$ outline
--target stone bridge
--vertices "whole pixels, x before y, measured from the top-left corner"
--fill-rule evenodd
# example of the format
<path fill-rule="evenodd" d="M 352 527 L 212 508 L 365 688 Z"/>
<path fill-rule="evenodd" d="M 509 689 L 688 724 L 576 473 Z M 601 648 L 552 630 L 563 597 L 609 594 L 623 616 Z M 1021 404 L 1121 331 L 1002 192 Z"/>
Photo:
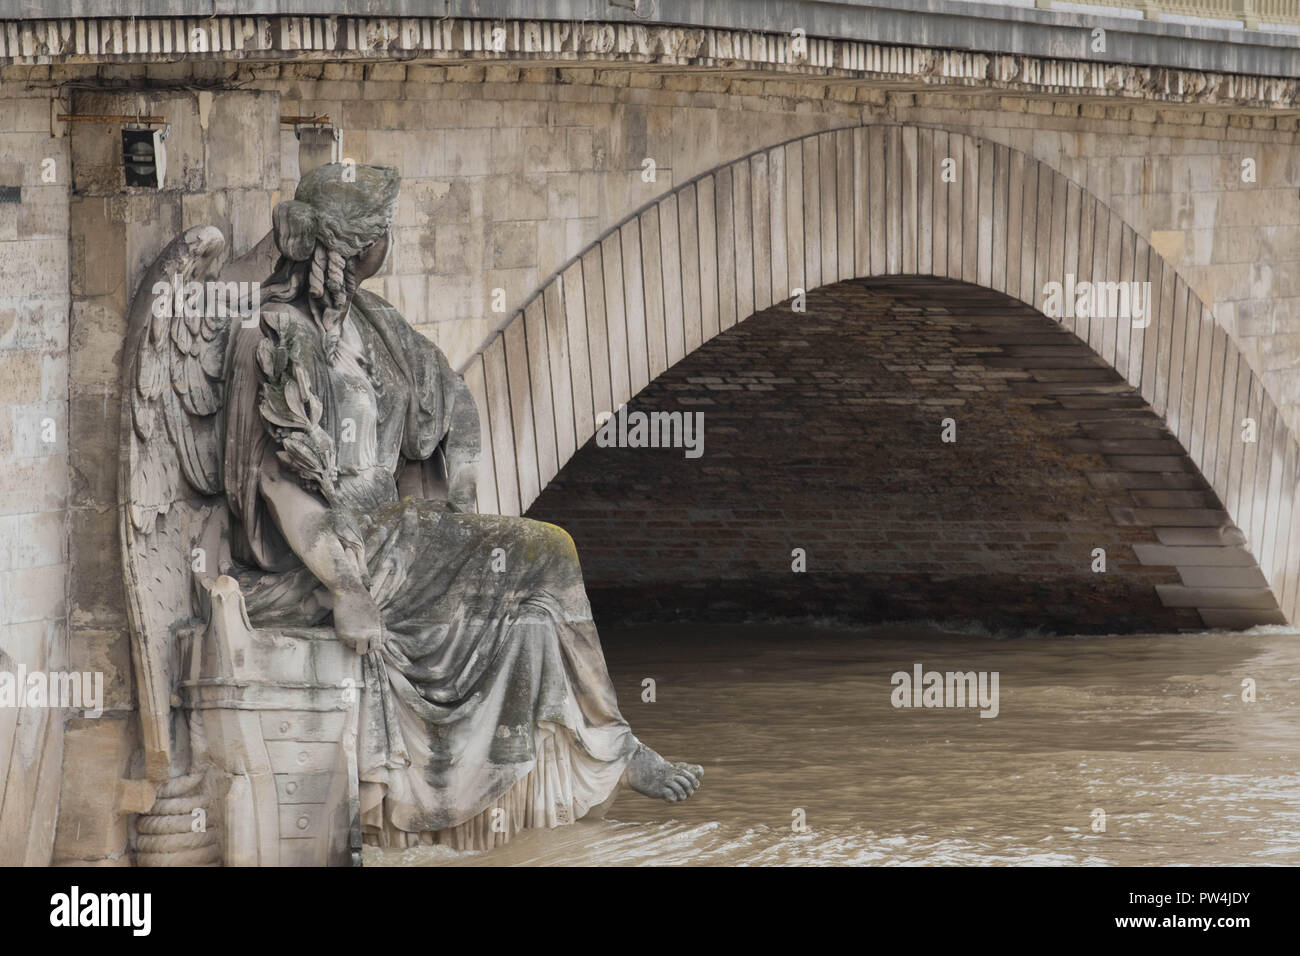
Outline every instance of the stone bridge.
<path fill-rule="evenodd" d="M 537 515 L 574 529 L 598 607 L 671 606 L 704 589 L 733 610 L 771 595 L 773 613 L 796 607 L 876 617 L 976 616 L 1083 631 L 1231 627 L 1298 619 L 1297 439 L 1300 422 L 1300 55 L 1293 16 L 1267 3 L 1139 3 L 1152 17 L 943 0 L 741 2 L 452 0 L 436 19 L 417 3 L 251 1 L 240 5 L 72 0 L 48 18 L 32 18 L 32 3 L 0 0 L 0 382 L 11 427 L 0 430 L 0 669 L 93 671 L 105 675 L 104 716 L 0 707 L 0 862 L 128 864 L 131 810 L 141 802 L 138 732 L 117 540 L 119 385 L 125 306 L 145 267 L 173 235 L 195 224 L 217 224 L 240 255 L 263 239 L 273 204 L 290 195 L 303 169 L 334 157 L 400 166 L 405 181 L 389 268 L 370 283 L 464 368 L 485 416 L 481 509 Z M 597 416 L 621 406 L 706 412 L 705 456 L 595 447 Z M 1074 281 L 1150 283 L 1149 320 L 1045 317 L 1047 286 Z M 167 178 L 160 191 L 123 186 L 119 123 L 64 118 L 153 115 L 167 123 Z M 793 549 L 806 550 L 809 574 L 790 574 Z M 1091 570 L 1095 547 L 1107 551 L 1106 574 Z M 940 441 L 944 418 L 956 424 L 956 444 Z"/>
<path fill-rule="evenodd" d="M 1158 543 L 1134 546 L 1139 564 L 1180 567 L 1186 581 L 1213 568 L 1202 587 L 1160 586 L 1166 604 L 1200 608 L 1203 622 L 1217 626 L 1283 622 L 1293 616 L 1300 537 L 1291 545 L 1297 447 L 1292 431 L 1228 331 L 1181 276 L 1119 213 L 1048 165 L 1005 145 L 944 129 L 881 124 L 817 133 L 753 153 L 688 181 L 610 230 L 562 269 L 496 333 L 464 369 L 484 416 L 485 469 L 480 486 L 480 510 L 520 515 L 594 434 L 600 415 L 623 405 L 666 370 L 748 317 L 802 292 L 854 279 L 902 275 L 968 283 L 1041 309 L 1048 282 L 1143 282 L 1151 291 L 1149 315 L 1111 319 L 1063 317 L 1060 324 L 1087 345 L 1099 362 L 1030 327 L 972 350 L 976 365 L 1006 345 L 1026 347 L 1010 364 L 1027 372 L 1022 391 L 1048 399 L 1074 395 L 1091 398 L 1056 426 L 1061 438 L 1139 395 L 1168 431 L 1117 424 L 1109 431 L 1080 432 L 1072 449 L 1100 457 L 1099 482 L 1147 495 L 1110 506 L 1113 522 L 1151 528 Z M 1224 505 L 1207 509 L 1205 497 L 1187 498 L 1185 455 Z M 1263 428 L 1259 441 L 1243 442 L 1242 422 L 1249 418 Z M 1234 572 L 1248 575 L 1255 587 L 1222 587 Z M 786 329 L 797 333 L 802 317 L 787 304 Z M 952 182 L 943 181 L 943 164 L 952 163 Z M 1289 614 L 1277 610 L 1290 594 Z"/>

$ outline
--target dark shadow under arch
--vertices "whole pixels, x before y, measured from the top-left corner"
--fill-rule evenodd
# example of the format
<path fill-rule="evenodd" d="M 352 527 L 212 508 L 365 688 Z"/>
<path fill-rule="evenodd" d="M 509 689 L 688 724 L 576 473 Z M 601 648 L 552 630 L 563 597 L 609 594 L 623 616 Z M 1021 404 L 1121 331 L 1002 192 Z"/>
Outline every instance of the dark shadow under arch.
<path fill-rule="evenodd" d="M 1275 601 L 1217 497 L 1151 406 L 1071 332 L 1003 294 L 950 280 L 889 278 L 836 283 L 807 295 L 807 313 L 792 314 L 788 302 L 760 312 L 707 343 L 655 380 L 626 406 L 633 419 L 653 413 L 700 417 L 704 437 L 696 459 L 677 449 L 609 447 L 605 441 L 588 441 L 534 502 L 527 515 L 563 526 L 575 537 L 597 619 L 603 623 L 767 621 L 806 617 L 856 622 L 946 620 L 1020 632 L 1135 633 L 1282 623 Z M 793 548 L 806 558 L 806 573 L 791 573 Z"/>
<path fill-rule="evenodd" d="M 1039 160 L 998 143 L 940 129 L 875 124 L 814 134 L 751 154 L 690 180 L 621 222 L 557 273 L 465 365 L 466 378 L 484 413 L 480 511 L 521 514 L 595 431 L 597 414 L 618 407 L 708 339 L 794 293 L 854 278 L 913 276 L 960 280 L 1039 307 L 1045 284 L 1071 275 L 1097 281 L 1151 283 L 1153 320 L 1143 329 L 1130 320 L 1061 320 L 1159 414 L 1218 497 L 1289 621 L 1296 621 L 1300 587 L 1300 509 L 1296 509 L 1297 443 L 1232 338 L 1184 281 L 1138 234 L 1091 194 Z M 1257 422 L 1258 442 L 1243 443 L 1239 424 L 1247 417 Z M 956 173 L 951 183 L 940 174 L 944 159 Z"/>

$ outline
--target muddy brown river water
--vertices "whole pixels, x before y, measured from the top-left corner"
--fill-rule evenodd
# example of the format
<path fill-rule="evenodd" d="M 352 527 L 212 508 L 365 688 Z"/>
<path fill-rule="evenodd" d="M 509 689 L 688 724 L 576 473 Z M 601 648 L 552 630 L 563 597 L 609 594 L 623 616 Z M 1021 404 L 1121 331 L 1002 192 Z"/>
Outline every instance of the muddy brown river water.
<path fill-rule="evenodd" d="M 997 637 L 909 625 L 851 630 L 793 624 L 734 627 L 662 627 L 608 630 L 602 636 L 624 713 L 640 738 L 671 758 L 705 765 L 704 786 L 688 803 L 667 805 L 624 792 L 604 820 L 550 831 L 526 831 L 505 847 L 486 854 L 459 853 L 435 846 L 388 851 L 366 848 L 365 865 L 632 865 L 1003 864 L 1146 865 L 1300 864 L 1300 630 L 1264 627 L 1251 632 L 1071 638 Z M 998 672 L 998 716 L 981 719 L 979 707 L 894 707 L 894 673 Z M 644 677 L 655 680 L 655 702 L 642 702 Z M 1254 680 L 1255 702 L 1243 701 L 1243 680 Z"/>

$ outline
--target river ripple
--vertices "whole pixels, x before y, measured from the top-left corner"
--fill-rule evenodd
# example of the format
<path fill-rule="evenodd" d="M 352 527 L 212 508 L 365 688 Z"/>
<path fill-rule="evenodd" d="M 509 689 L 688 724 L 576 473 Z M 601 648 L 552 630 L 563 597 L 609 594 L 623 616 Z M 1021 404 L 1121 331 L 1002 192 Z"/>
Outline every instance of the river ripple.
<path fill-rule="evenodd" d="M 624 713 L 641 739 L 671 758 L 702 763 L 707 771 L 702 789 L 685 804 L 667 804 L 624 793 L 604 820 L 550 831 L 526 831 L 502 849 L 480 855 L 427 847 L 388 851 L 366 848 L 366 865 L 870 865 L 1015 864 L 1130 865 L 1300 864 L 1300 631 L 1264 627 L 1251 632 L 1068 638 L 1001 637 L 910 625 L 851 630 L 791 624 L 736 627 L 648 627 L 610 631 L 602 636 Z M 920 663 L 926 670 L 999 672 L 1000 712 L 995 719 L 980 719 L 978 709 L 893 708 L 891 675 Z M 644 677 L 656 680 L 656 702 L 641 701 Z M 1242 701 L 1242 680 L 1256 681 L 1256 702 Z M 796 808 L 806 814 L 807 832 L 791 831 Z M 1091 829 L 1096 808 L 1106 813 L 1104 834 Z"/>

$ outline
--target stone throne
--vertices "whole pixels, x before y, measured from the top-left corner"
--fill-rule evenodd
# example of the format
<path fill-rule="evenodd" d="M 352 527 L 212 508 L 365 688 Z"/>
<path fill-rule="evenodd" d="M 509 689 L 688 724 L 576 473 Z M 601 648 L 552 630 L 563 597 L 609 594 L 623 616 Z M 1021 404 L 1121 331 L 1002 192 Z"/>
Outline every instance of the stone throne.
<path fill-rule="evenodd" d="M 172 241 L 147 271 L 129 310 L 123 381 L 122 451 L 119 468 L 121 548 L 147 778 L 156 795 L 151 808 L 136 819 L 134 848 L 139 865 L 358 865 L 361 847 L 355 738 L 362 659 L 325 628 L 253 629 L 231 567 L 229 512 L 223 497 L 220 442 L 223 378 L 232 323 L 243 320 L 228 298 L 213 315 L 207 290 L 236 293 L 227 283 L 258 281 L 270 273 L 275 255 L 270 235 L 239 260 L 225 262 L 226 240 L 214 226 L 197 226 Z M 204 306 L 186 310 L 183 296 L 190 283 L 203 284 Z"/>

